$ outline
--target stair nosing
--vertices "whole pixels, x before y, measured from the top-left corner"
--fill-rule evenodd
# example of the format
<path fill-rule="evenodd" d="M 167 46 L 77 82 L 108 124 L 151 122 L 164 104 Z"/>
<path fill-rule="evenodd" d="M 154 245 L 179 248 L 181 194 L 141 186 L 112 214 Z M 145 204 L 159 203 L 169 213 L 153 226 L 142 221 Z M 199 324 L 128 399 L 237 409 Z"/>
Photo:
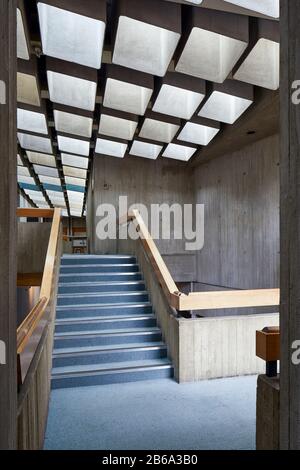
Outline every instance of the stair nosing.
<path fill-rule="evenodd" d="M 57 298 L 65 298 L 72 297 L 70 298 L 77 297 L 82 297 L 83 293 L 86 297 L 104 297 L 114 295 L 130 296 L 135 295 L 148 295 L 148 293 L 145 289 L 144 291 L 125 291 L 105 292 L 97 292 L 77 293 L 61 293 L 57 295 Z"/>
<path fill-rule="evenodd" d="M 81 356 L 99 354 L 104 354 L 108 353 L 110 354 L 116 352 L 127 352 L 144 351 L 148 351 L 164 349 L 167 350 L 167 346 L 163 343 L 159 344 L 150 346 L 142 346 L 124 347 L 127 345 L 120 345 L 123 347 L 116 347 L 108 349 L 102 349 L 100 348 L 91 350 L 73 351 L 69 351 L 67 352 L 56 350 L 54 348 L 52 358 L 56 359 L 59 358 L 72 357 L 77 356 L 75 357 Z"/>
<path fill-rule="evenodd" d="M 150 301 L 146 301 L 141 303 L 140 302 L 132 303 L 116 303 L 118 304 L 111 303 L 91 304 L 87 304 L 63 305 L 57 305 L 56 310 L 67 310 L 71 308 L 76 310 L 76 308 L 79 309 L 85 308 L 88 309 L 98 308 L 102 309 L 109 308 L 118 308 L 131 307 L 135 308 L 142 307 L 148 307 L 152 306 L 151 302 Z"/>
<path fill-rule="evenodd" d="M 106 281 L 88 281 L 84 282 L 64 283 L 59 283 L 58 286 L 61 287 L 67 287 L 90 286 L 88 285 L 97 286 L 118 286 L 140 284 L 145 284 L 145 280 L 131 280 L 127 281 L 110 281 L 112 282 Z"/>
<path fill-rule="evenodd" d="M 157 364 L 141 366 L 136 366 L 116 368 L 111 368 L 99 370 L 79 371 L 78 372 L 74 371 L 68 373 L 66 372 L 57 373 L 55 372 L 51 374 L 51 379 L 62 379 L 67 378 L 86 377 L 91 376 L 113 374 L 124 373 L 142 371 L 152 370 L 167 369 L 173 369 L 173 366 L 171 362 L 167 363 L 163 364 Z M 55 370 L 60 369 L 58 368 L 54 368 Z"/>
<path fill-rule="evenodd" d="M 146 315 L 142 314 L 139 315 L 126 317 L 121 316 L 123 317 L 118 316 L 93 318 L 92 316 L 92 319 L 84 317 L 81 319 L 56 319 L 55 324 L 55 326 L 77 324 L 100 323 L 119 322 L 128 321 L 133 320 L 131 321 L 141 320 L 156 319 L 156 316 L 153 314 Z"/>
<path fill-rule="evenodd" d="M 136 329 L 127 331 L 119 331 L 113 332 L 113 330 L 108 330 L 109 332 L 106 331 L 94 333 L 90 332 L 82 332 L 74 334 L 74 332 L 54 333 L 54 340 L 78 338 L 82 339 L 83 338 L 99 337 L 106 336 L 104 337 L 113 336 L 111 337 L 118 336 L 128 336 L 126 335 L 136 336 L 140 334 L 147 335 L 158 333 L 162 334 L 160 328 L 156 327 L 157 328 L 151 327 L 153 328 L 142 329 L 136 332 Z"/>

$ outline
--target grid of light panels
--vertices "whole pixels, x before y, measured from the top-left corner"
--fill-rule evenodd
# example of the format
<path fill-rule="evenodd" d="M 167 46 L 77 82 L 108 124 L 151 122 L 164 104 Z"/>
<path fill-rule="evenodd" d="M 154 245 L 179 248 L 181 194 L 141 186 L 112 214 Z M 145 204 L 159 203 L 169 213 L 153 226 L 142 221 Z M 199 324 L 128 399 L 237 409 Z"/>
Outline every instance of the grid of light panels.
<path fill-rule="evenodd" d="M 106 0 L 89 0 L 78 2 L 70 0 L 38 0 L 35 5 L 36 15 L 31 16 L 28 5 L 24 0 L 18 0 L 17 23 L 17 44 L 18 66 L 17 82 L 18 164 L 18 181 L 23 193 L 36 205 L 61 207 L 66 215 L 80 216 L 85 212 L 86 194 L 93 159 L 116 157 L 123 164 L 123 158 L 145 158 L 151 160 L 162 158 L 187 162 L 196 155 L 201 155 L 201 148 L 210 144 L 225 126 L 234 124 L 254 102 L 253 85 L 274 90 L 278 88 L 279 64 L 279 41 L 276 35 L 277 20 L 256 18 L 255 14 L 278 18 L 278 0 L 225 0 L 238 8 L 236 14 L 209 8 L 199 0 L 173 1 L 159 0 L 112 0 L 108 9 Z M 40 31 L 41 57 L 36 57 L 33 53 L 37 43 L 36 31 Z M 241 7 L 252 11 L 251 26 L 247 14 L 240 14 Z M 35 26 L 34 41 L 30 30 L 28 24 Z"/>

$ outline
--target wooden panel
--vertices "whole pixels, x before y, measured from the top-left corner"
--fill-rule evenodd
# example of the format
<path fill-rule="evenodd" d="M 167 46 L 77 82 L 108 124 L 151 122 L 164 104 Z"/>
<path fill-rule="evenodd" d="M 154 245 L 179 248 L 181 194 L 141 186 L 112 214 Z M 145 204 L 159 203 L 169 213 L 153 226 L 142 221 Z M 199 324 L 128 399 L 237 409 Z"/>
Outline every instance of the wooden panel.
<path fill-rule="evenodd" d="M 51 223 L 46 222 L 46 223 L 31 222 L 25 223 L 19 222 L 18 225 L 18 273 L 38 273 L 43 272 L 45 262 L 51 227 Z"/>
<path fill-rule="evenodd" d="M 22 287 L 41 286 L 43 273 L 41 272 L 39 273 L 18 273 L 17 278 L 17 287 Z"/>
<path fill-rule="evenodd" d="M 300 199 L 299 195 L 300 179 L 300 162 L 299 158 L 300 138 L 300 106 L 293 104 L 291 97 L 293 81 L 300 78 L 299 44 L 300 38 L 300 2 L 295 1 L 281 0 L 281 82 L 280 87 L 281 93 L 281 163 L 280 167 L 281 177 L 281 278 L 280 282 L 281 288 L 280 324 L 281 340 L 280 401 L 280 444 L 282 449 L 300 450 L 300 365 L 293 364 L 291 358 L 293 342 L 300 340 L 300 252 Z"/>
<path fill-rule="evenodd" d="M 279 328 L 273 329 L 258 331 L 256 333 L 256 355 L 262 359 L 267 362 L 272 361 L 276 361 L 280 359 L 280 335 Z"/>
<path fill-rule="evenodd" d="M 18 208 L 17 211 L 17 217 L 42 218 L 52 218 L 54 214 L 54 209 L 48 209 L 28 208 Z"/>
<path fill-rule="evenodd" d="M 17 153 L 16 138 L 16 1 L 0 0 L 0 75 L 1 87 L 5 94 L 1 94 L 0 105 L 0 235 L 0 330 L 0 341 L 6 352 L 6 363 L 0 365 L 0 449 L 14 449 L 16 445 L 16 401 L 17 397 L 16 342 L 16 237 L 17 230 L 16 225 L 17 180 L 16 175 L 16 157 Z"/>
<path fill-rule="evenodd" d="M 260 290 L 244 290 L 226 291 L 204 292 L 197 292 L 186 295 L 183 294 L 179 296 L 175 295 L 172 296 L 172 305 L 179 310 L 199 310 L 216 309 L 237 308 L 266 306 L 279 306 L 279 289 L 262 289 Z"/>

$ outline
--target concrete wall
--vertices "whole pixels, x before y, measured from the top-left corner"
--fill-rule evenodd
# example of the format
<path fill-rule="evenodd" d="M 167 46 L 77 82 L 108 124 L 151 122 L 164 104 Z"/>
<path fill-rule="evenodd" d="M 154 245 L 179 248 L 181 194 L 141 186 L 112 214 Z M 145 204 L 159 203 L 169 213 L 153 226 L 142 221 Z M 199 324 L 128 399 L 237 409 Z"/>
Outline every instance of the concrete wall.
<path fill-rule="evenodd" d="M 112 204 L 118 209 L 119 196 L 124 195 L 128 196 L 128 205 L 142 203 L 149 208 L 151 204 L 160 204 L 165 203 L 170 204 L 177 203 L 181 205 L 194 202 L 193 182 L 185 163 L 161 159 L 154 161 L 142 158 L 125 157 L 121 162 L 118 158 L 103 157 L 95 157 L 93 171 L 89 189 L 87 222 L 90 241 L 90 251 L 98 253 L 117 253 L 117 241 L 111 240 L 100 241 L 95 235 L 96 226 L 101 218 L 96 216 L 96 211 L 99 204 L 108 203 Z M 188 275 L 188 280 L 194 280 L 196 275 L 195 270 L 195 256 L 190 252 L 185 252 L 185 240 L 157 240 L 161 254 L 167 256 L 167 261 L 174 276 L 177 281 L 184 281 Z M 170 231 L 173 232 L 173 226 Z"/>
<path fill-rule="evenodd" d="M 259 375 L 257 383 L 257 400 L 256 423 L 256 450 L 279 450 L 280 443 L 279 445 L 280 399 L 280 383 L 279 376 L 272 378 L 270 378 L 265 375 Z"/>
<path fill-rule="evenodd" d="M 51 223 L 28 222 L 26 223 L 18 222 L 18 234 L 17 257 L 17 265 L 19 273 L 39 273 L 43 272 L 49 240 L 51 227 Z"/>
<path fill-rule="evenodd" d="M 198 203 L 205 204 L 205 240 L 204 247 L 197 255 L 197 282 L 231 288 L 249 289 L 254 288 L 272 288 L 279 287 L 279 136 L 272 136 L 257 142 L 229 155 L 225 155 L 206 164 L 199 166 L 194 175 L 196 199 Z"/>
<path fill-rule="evenodd" d="M 263 373 L 265 369 L 265 362 L 256 356 L 256 330 L 260 330 L 267 326 L 279 326 L 279 314 L 261 314 L 245 316 L 243 315 L 228 317 L 193 319 L 178 319 L 179 325 L 179 382 L 189 382 L 208 379 Z"/>

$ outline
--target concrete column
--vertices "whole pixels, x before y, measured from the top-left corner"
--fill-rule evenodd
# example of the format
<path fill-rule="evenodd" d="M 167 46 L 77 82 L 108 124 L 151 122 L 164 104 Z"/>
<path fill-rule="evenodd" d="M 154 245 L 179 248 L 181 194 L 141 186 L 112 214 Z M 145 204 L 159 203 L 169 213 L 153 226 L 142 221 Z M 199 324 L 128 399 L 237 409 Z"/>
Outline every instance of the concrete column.
<path fill-rule="evenodd" d="M 16 137 L 16 0 L 0 0 L 0 147 L 0 449 L 14 449 L 16 445 L 16 408 L 17 404 L 16 363 L 16 212 L 17 198 L 16 175 L 16 156 L 17 152 Z"/>
<path fill-rule="evenodd" d="M 280 86 L 281 104 L 281 252 L 281 305 L 280 309 L 281 323 L 280 407 L 280 445 L 282 449 L 300 449 L 300 365 L 292 364 L 293 342 L 300 339 L 300 105 L 293 104 L 292 98 L 294 91 L 292 87 L 294 81 L 300 80 L 300 1 L 281 0 L 281 82 Z"/>

